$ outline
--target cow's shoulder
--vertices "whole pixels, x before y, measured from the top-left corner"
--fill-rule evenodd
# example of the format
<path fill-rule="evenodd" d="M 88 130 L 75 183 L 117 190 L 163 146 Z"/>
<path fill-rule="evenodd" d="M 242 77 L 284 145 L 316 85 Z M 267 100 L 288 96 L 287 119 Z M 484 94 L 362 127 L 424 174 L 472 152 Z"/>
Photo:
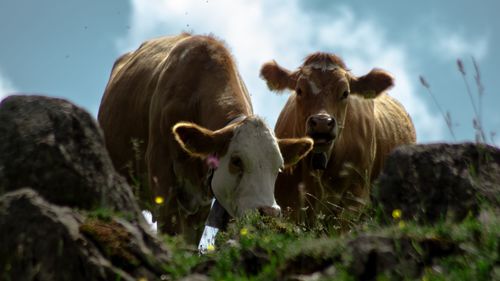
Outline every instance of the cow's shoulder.
<path fill-rule="evenodd" d="M 416 135 L 414 126 L 410 116 L 404 107 L 399 101 L 387 94 L 384 94 L 375 100 L 375 111 L 377 135 L 380 142 L 385 142 L 387 145 L 394 146 L 401 144 L 412 143 L 416 143 Z M 380 143 L 379 145 L 384 145 L 384 143 Z"/>

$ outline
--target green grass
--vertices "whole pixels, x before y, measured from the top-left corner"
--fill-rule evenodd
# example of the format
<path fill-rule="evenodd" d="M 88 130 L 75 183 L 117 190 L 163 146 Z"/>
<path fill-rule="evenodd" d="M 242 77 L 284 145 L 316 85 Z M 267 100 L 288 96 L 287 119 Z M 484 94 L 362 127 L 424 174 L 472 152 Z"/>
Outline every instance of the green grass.
<path fill-rule="evenodd" d="M 353 254 L 353 248 L 367 238 L 382 242 L 377 250 L 384 258 L 384 247 L 391 245 L 392 264 L 376 272 L 374 280 L 490 280 L 499 274 L 500 222 L 497 208 L 488 208 L 483 210 L 479 218 L 471 216 L 459 223 L 443 221 L 431 226 L 422 226 L 407 220 L 404 224 L 394 218 L 393 223 L 383 225 L 371 221 L 346 234 L 331 236 L 323 231 L 303 228 L 285 219 L 262 217 L 254 213 L 232 222 L 226 231 L 217 236 L 215 250 L 203 256 L 198 255 L 194 247 L 186 244 L 179 238 L 166 237 L 166 242 L 173 255 L 172 262 L 164 267 L 171 280 L 175 280 L 193 273 L 203 274 L 214 280 L 300 280 L 299 276 L 316 274 L 319 280 L 359 280 L 359 257 Z M 360 274 L 374 274 L 365 272 Z"/>

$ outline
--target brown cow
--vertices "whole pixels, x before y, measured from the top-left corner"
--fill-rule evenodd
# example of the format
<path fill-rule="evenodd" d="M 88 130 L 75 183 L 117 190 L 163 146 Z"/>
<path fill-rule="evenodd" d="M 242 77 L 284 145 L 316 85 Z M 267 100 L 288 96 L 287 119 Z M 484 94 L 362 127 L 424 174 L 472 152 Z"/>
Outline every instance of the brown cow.
<path fill-rule="evenodd" d="M 141 199 L 151 203 L 159 195 L 165 200 L 157 214 L 161 230 L 170 234 L 184 233 L 187 240 L 193 242 L 198 238 L 210 208 L 211 194 L 204 182 L 207 172 L 204 161 L 208 156 L 217 166 L 211 182 L 213 194 L 230 215 L 238 217 L 250 209 L 258 209 L 267 214 L 275 215 L 280 210 L 274 199 L 274 184 L 280 168 L 294 164 L 312 148 L 313 142 L 309 138 L 277 140 L 271 130 L 258 117 L 253 116 L 250 98 L 231 56 L 222 43 L 212 37 L 183 34 L 176 36 L 158 38 L 143 43 L 137 50 L 122 56 L 115 63 L 99 109 L 98 120 L 104 132 L 107 147 L 115 167 L 132 182 L 142 175 Z"/>
<path fill-rule="evenodd" d="M 371 183 L 378 175 L 388 153 L 395 147 L 402 144 L 415 143 L 416 135 L 412 121 L 402 105 L 385 93 L 393 84 L 393 79 L 386 71 L 374 69 L 366 75 L 357 77 L 350 73 L 343 61 L 336 55 L 324 53 L 315 53 L 307 57 L 301 67 L 293 73 L 281 67 L 274 61 L 264 64 L 261 70 L 261 77 L 266 80 L 270 89 L 278 91 L 289 89 L 293 91 L 279 117 L 275 129 L 276 136 L 282 138 L 310 136 L 314 141 L 313 151 L 297 165 L 295 169 L 279 176 L 276 185 L 276 198 L 281 207 L 291 207 L 294 211 L 293 215 L 298 219 L 305 214 L 298 210 L 305 210 L 309 222 L 314 222 L 317 217 L 330 216 L 334 220 L 341 219 L 341 225 L 352 220 L 352 216 L 368 201 Z"/>

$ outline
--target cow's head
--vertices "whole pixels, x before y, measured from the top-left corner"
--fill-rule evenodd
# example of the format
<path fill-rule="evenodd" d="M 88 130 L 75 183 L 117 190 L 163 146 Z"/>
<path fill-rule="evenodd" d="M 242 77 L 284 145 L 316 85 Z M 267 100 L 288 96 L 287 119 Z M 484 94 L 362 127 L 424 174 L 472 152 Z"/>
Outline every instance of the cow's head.
<path fill-rule="evenodd" d="M 216 131 L 209 130 L 192 123 L 183 122 L 176 124 L 173 128 L 173 132 L 178 142 L 186 152 L 196 157 L 205 158 L 215 154 L 219 157 L 219 164 L 213 175 L 212 188 L 215 197 L 231 216 L 238 217 L 242 215 L 248 210 L 257 209 L 264 214 L 274 216 L 280 214 L 280 208 L 275 201 L 274 192 L 275 181 L 280 170 L 295 164 L 313 148 L 313 142 L 310 138 L 288 139 L 276 139 L 273 133 L 260 118 L 252 116 Z"/>
<path fill-rule="evenodd" d="M 313 167 L 320 169 L 324 169 L 329 158 L 335 142 L 339 137 L 344 126 L 349 126 L 344 123 L 351 95 L 356 95 L 365 98 L 375 98 L 393 85 L 393 78 L 385 71 L 378 69 L 374 69 L 369 73 L 360 77 L 356 77 L 350 73 L 341 59 L 335 55 L 323 53 L 315 53 L 306 58 L 303 65 L 293 72 L 283 68 L 274 61 L 264 64 L 261 69 L 261 77 L 265 80 L 271 90 L 280 91 L 287 89 L 294 90 L 297 119 L 305 134 L 314 140 Z M 314 156 L 319 156 L 319 164 L 314 163 Z"/>

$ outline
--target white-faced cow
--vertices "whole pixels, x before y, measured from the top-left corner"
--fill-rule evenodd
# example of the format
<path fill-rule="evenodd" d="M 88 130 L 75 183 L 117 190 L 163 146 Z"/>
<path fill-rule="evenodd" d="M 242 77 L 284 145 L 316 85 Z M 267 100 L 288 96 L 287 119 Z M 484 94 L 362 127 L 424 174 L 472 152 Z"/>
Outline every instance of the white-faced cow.
<path fill-rule="evenodd" d="M 276 198 L 281 207 L 291 207 L 296 218 L 305 214 L 309 222 L 318 217 L 331 215 L 332 218 L 344 220 L 354 214 L 369 200 L 370 186 L 379 173 L 387 155 L 395 146 L 416 142 L 416 135 L 412 121 L 402 105 L 385 93 L 393 84 L 393 78 L 386 71 L 375 69 L 361 77 L 354 76 L 339 57 L 332 54 L 322 53 L 314 53 L 306 58 L 302 66 L 292 72 L 281 67 L 274 61 L 264 64 L 261 70 L 261 77 L 266 80 L 270 89 L 278 91 L 288 89 L 293 91 L 279 117 L 275 129 L 276 136 L 282 138 L 294 138 L 308 136 L 314 140 L 314 150 L 288 173 L 279 175 L 276 186 Z"/>
<path fill-rule="evenodd" d="M 205 160 L 209 157 L 218 167 L 213 173 L 211 184 L 213 195 L 231 216 L 237 217 L 254 208 L 268 215 L 276 215 L 280 210 L 274 198 L 274 186 L 279 170 L 297 162 L 312 148 L 313 142 L 307 138 L 278 140 L 262 120 L 253 115 L 250 98 L 230 54 L 221 42 L 210 36 L 196 36 L 188 34 L 158 38 L 145 42 L 135 51 L 125 54 L 116 61 L 100 105 L 98 120 L 104 132 L 106 144 L 115 167 L 132 182 L 144 175 L 144 184 L 140 187 L 141 201 L 153 204 L 153 199 L 159 196 L 165 200 L 157 213 L 161 231 L 171 234 L 183 233 L 189 241 L 193 242 L 198 238 L 210 207 L 212 192 L 204 183 L 208 170 Z"/>

